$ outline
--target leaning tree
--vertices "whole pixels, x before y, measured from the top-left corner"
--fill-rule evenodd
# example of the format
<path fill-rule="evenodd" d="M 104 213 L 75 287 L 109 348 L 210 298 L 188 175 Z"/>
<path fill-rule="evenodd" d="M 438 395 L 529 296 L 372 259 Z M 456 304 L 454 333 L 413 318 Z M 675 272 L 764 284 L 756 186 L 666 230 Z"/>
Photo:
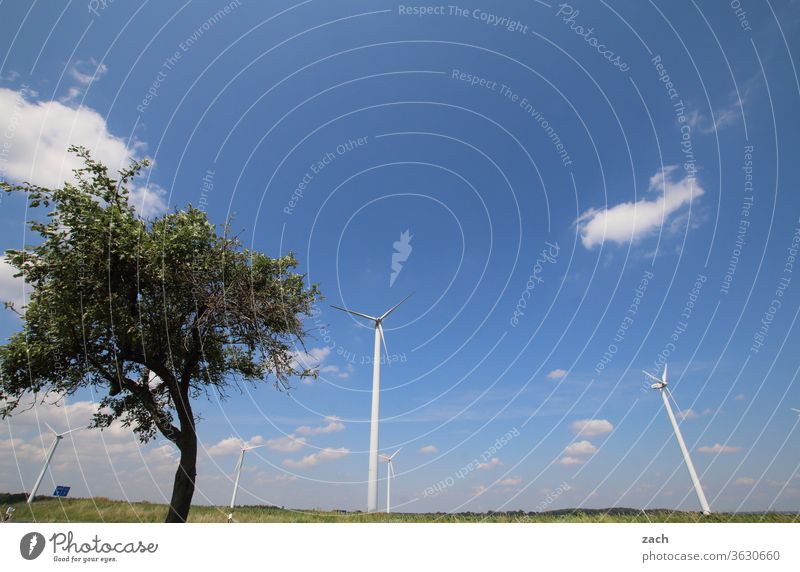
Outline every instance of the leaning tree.
<path fill-rule="evenodd" d="M 219 228 L 209 222 L 205 212 L 192 207 L 146 220 L 138 215 L 129 193 L 147 161 L 135 161 L 115 178 L 82 147 L 69 149 L 83 159 L 85 166 L 75 171 L 75 180 L 55 189 L 1 182 L 4 192 L 25 193 L 31 212 L 47 211 L 27 223 L 38 238 L 35 245 L 6 252 L 6 260 L 26 282 L 31 295 L 24 309 L 5 304 L 20 315 L 23 327 L 0 348 L 0 415 L 9 416 L 33 395 L 33 403 L 49 394 L 60 399 L 90 386 L 103 395 L 91 425 L 102 430 L 118 420 L 145 443 L 160 433 L 181 452 L 166 522 L 186 522 L 195 486 L 198 440 L 193 401 L 202 396 L 224 396 L 244 382 L 272 381 L 279 389 L 288 389 L 291 376 L 315 375 L 312 370 L 299 368 L 294 353 L 307 334 L 303 321 L 320 295 L 316 285 L 306 285 L 304 276 L 294 271 L 298 263 L 291 253 L 275 258 L 243 247 L 226 225 Z"/>

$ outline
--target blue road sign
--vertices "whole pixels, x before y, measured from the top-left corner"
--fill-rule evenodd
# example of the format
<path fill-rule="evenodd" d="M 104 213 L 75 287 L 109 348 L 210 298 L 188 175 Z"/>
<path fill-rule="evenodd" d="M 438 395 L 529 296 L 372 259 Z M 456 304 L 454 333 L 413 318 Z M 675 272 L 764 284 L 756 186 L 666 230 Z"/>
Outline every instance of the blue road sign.
<path fill-rule="evenodd" d="M 71 488 L 68 486 L 57 486 L 53 494 L 53 496 L 58 497 L 67 497 Z"/>

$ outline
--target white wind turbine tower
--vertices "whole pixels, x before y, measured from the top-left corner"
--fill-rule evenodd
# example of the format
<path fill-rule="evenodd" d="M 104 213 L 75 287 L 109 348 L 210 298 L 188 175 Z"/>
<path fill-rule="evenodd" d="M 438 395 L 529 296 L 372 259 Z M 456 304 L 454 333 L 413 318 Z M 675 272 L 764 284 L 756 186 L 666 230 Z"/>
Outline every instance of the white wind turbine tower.
<path fill-rule="evenodd" d="M 332 305 L 333 308 L 373 321 L 375 326 L 373 370 L 372 404 L 371 413 L 368 483 L 368 495 L 367 508 L 368 512 L 375 512 L 377 508 L 378 455 L 379 412 L 380 388 L 380 348 L 382 343 L 387 356 L 387 364 L 389 364 L 389 356 L 383 332 L 382 323 L 388 316 L 412 295 L 408 296 L 379 317 L 375 317 Z"/>
<path fill-rule="evenodd" d="M 710 515 L 710 508 L 686 446 L 674 414 L 668 397 L 671 393 L 667 385 L 667 367 L 665 363 L 663 374 L 661 380 L 647 372 L 643 371 L 645 375 L 656 382 L 651 385 L 651 389 L 658 389 L 660 393 L 672 425 L 686 465 L 688 470 L 704 515 Z"/>
<path fill-rule="evenodd" d="M 230 506 L 230 511 L 227 517 L 227 522 L 229 523 L 233 522 L 233 514 L 240 478 L 242 468 L 245 454 L 247 451 L 267 446 L 263 443 L 262 445 L 248 446 L 243 445 L 235 468 L 235 478 L 233 491 Z"/>
<path fill-rule="evenodd" d="M 400 451 L 402 447 L 396 451 L 392 454 L 387 456 L 382 454 L 379 456 L 387 462 L 387 501 L 386 512 L 388 515 L 391 511 L 391 483 L 394 477 L 393 460 Z"/>
<path fill-rule="evenodd" d="M 53 434 L 54 435 L 54 439 L 46 455 L 43 466 L 32 488 L 26 503 L 30 504 L 34 498 L 43 479 L 52 458 L 59 443 L 63 438 L 65 436 L 73 432 L 83 429 L 85 427 L 79 427 L 62 433 L 58 433 L 45 422 L 44 423 Z"/>

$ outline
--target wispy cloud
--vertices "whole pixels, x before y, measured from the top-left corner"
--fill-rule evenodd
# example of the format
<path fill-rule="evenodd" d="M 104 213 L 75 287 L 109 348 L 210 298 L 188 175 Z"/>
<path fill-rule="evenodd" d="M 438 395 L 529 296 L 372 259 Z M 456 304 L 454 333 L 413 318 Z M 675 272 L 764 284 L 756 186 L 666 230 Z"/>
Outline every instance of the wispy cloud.
<path fill-rule="evenodd" d="M 576 457 L 565 456 L 558 459 L 557 463 L 561 465 L 579 465 L 584 463 L 584 460 Z"/>
<path fill-rule="evenodd" d="M 290 468 L 295 468 L 299 469 L 312 467 L 323 461 L 333 460 L 342 458 L 346 456 L 350 453 L 349 449 L 343 448 L 326 448 L 316 453 L 308 455 L 299 460 L 287 459 L 283 460 L 283 465 Z"/>
<path fill-rule="evenodd" d="M 300 438 L 290 434 L 283 436 L 267 440 L 266 443 L 267 448 L 275 451 L 284 452 L 294 452 L 299 450 L 307 444 L 307 440 L 304 438 Z"/>
<path fill-rule="evenodd" d="M 742 91 L 741 100 L 735 90 L 730 93 L 729 104 L 719 107 L 712 117 L 697 110 L 692 111 L 688 117 L 690 126 L 696 131 L 703 134 L 711 134 L 719 131 L 736 124 L 742 120 L 744 106 L 748 104 L 751 97 L 751 88 L 749 83 Z"/>
<path fill-rule="evenodd" d="M 313 435 L 324 434 L 343 431 L 345 429 L 345 425 L 340 421 L 338 417 L 332 416 L 328 416 L 324 418 L 328 422 L 324 425 L 316 427 L 304 426 L 298 427 L 295 432 L 302 435 Z"/>
<path fill-rule="evenodd" d="M 88 60 L 77 60 L 69 67 L 68 72 L 71 77 L 80 84 L 86 86 L 99 79 L 107 73 L 108 69 L 107 65 L 102 63 L 98 63 L 93 57 Z"/>
<path fill-rule="evenodd" d="M 711 446 L 702 446 L 697 448 L 697 452 L 701 453 L 710 454 L 731 454 L 740 452 L 743 449 L 740 447 L 723 445 L 718 443 Z"/>
<path fill-rule="evenodd" d="M 438 452 L 438 448 L 436 446 L 432 445 L 427 445 L 427 446 L 420 447 L 419 452 L 425 454 L 435 454 Z"/>
<path fill-rule="evenodd" d="M 553 370 L 547 374 L 547 378 L 550 379 L 560 379 L 566 376 L 568 372 L 566 370 L 562 369 L 555 369 Z"/>
<path fill-rule="evenodd" d="M 480 463 L 477 468 L 481 470 L 489 470 L 500 466 L 503 464 L 499 458 L 493 456 L 489 461 L 484 463 Z"/>
<path fill-rule="evenodd" d="M 107 73 L 108 68 L 105 64 L 99 63 L 93 58 L 89 60 L 76 60 L 67 70 L 67 74 L 77 85 L 69 87 L 66 95 L 60 98 L 61 102 L 67 104 L 73 103 L 83 94 L 85 89 Z"/>

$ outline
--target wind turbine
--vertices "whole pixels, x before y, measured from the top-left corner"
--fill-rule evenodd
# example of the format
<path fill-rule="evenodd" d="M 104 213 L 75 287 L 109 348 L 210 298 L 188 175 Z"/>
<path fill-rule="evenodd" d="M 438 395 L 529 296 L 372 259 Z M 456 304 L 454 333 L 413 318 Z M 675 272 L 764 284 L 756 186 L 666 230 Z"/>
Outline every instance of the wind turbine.
<path fill-rule="evenodd" d="M 382 343 L 387 356 L 387 364 L 389 364 L 389 356 L 383 332 L 382 323 L 388 316 L 409 298 L 410 294 L 379 317 L 375 317 L 336 306 L 331 307 L 372 321 L 375 325 L 373 375 L 372 400 L 370 434 L 369 464 L 368 475 L 368 493 L 367 508 L 368 512 L 375 512 L 377 508 L 378 453 L 380 382 L 380 348 Z"/>
<path fill-rule="evenodd" d="M 44 464 L 32 488 L 26 503 L 30 504 L 34 498 L 42 481 L 59 442 L 63 439 L 63 437 L 73 432 L 83 429 L 85 427 L 79 427 L 62 433 L 58 433 L 45 422 L 44 423 L 54 435 L 54 439 L 46 455 Z"/>
<path fill-rule="evenodd" d="M 710 509 L 703 490 L 688 451 L 677 422 L 667 395 L 671 393 L 667 385 L 667 367 L 665 363 L 663 374 L 661 379 L 658 378 L 645 371 L 642 372 L 649 378 L 656 382 L 651 385 L 651 389 L 659 389 L 663 402 L 674 430 L 674 432 L 682 453 L 704 515 L 710 515 Z"/>
<path fill-rule="evenodd" d="M 233 512 L 237 493 L 239 484 L 242 467 L 246 451 L 251 450 L 267 446 L 263 443 L 262 445 L 250 446 L 242 446 L 241 450 L 235 469 L 235 478 L 233 491 L 230 506 L 230 511 L 227 517 L 227 522 L 230 523 L 233 521 Z"/>
<path fill-rule="evenodd" d="M 392 454 L 387 456 L 387 455 L 382 454 L 379 456 L 387 462 L 387 503 L 386 512 L 388 515 L 391 511 L 391 483 L 394 477 L 394 472 L 392 463 L 395 456 L 399 453 L 402 447 L 396 451 Z"/>

